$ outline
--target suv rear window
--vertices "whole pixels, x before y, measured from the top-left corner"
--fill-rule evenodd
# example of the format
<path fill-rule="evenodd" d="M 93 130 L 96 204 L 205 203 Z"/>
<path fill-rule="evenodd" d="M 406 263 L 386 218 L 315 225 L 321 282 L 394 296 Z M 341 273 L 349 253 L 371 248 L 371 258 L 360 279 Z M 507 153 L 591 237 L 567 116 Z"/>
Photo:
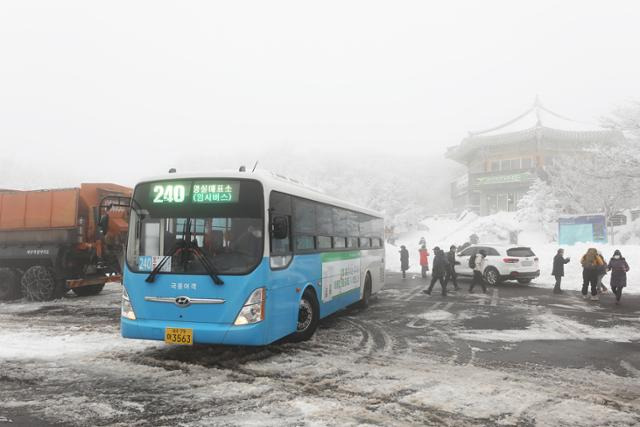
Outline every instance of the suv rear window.
<path fill-rule="evenodd" d="M 521 247 L 517 248 L 511 248 L 506 251 L 508 256 L 515 257 L 531 257 L 535 256 L 534 252 L 529 248 L 524 247 Z"/>

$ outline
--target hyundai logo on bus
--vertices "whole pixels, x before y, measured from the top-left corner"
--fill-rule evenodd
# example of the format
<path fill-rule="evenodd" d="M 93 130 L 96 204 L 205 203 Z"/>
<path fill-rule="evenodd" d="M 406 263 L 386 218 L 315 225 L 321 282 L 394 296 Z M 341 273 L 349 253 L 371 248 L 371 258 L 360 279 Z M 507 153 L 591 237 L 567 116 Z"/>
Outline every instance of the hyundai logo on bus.
<path fill-rule="evenodd" d="M 175 298 L 175 304 L 179 307 L 185 308 L 191 305 L 191 301 L 189 297 L 187 296 L 179 296 Z"/>

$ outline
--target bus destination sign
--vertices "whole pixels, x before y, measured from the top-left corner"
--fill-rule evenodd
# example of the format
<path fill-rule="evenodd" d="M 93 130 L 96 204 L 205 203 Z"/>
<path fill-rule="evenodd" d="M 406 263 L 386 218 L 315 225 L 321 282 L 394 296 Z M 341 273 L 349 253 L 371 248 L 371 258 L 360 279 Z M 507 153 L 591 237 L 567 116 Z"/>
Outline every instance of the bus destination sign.
<path fill-rule="evenodd" d="M 201 204 L 237 203 L 239 199 L 240 183 L 236 181 L 196 181 L 191 184 L 190 183 L 171 181 L 173 182 L 162 182 L 156 183 L 151 186 L 151 192 L 150 196 L 153 204 L 182 204 L 186 203 Z"/>
<path fill-rule="evenodd" d="M 206 181 L 197 181 L 193 183 L 192 194 L 192 203 L 238 203 L 240 182 Z"/>

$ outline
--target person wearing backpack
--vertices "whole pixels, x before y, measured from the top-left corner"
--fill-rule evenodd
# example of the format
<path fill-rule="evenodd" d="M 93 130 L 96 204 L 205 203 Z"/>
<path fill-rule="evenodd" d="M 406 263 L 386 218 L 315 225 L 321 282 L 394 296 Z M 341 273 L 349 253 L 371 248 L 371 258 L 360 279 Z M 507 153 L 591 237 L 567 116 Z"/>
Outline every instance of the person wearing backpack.
<path fill-rule="evenodd" d="M 455 270 L 455 266 L 460 264 L 460 262 L 456 261 L 456 245 L 451 245 L 449 252 L 445 255 L 447 255 L 448 268 L 445 277 L 445 287 L 451 279 L 453 283 L 454 287 L 454 291 L 458 291 L 459 287 L 457 281 L 457 274 Z"/>
<path fill-rule="evenodd" d="M 598 301 L 597 291 L 598 275 L 604 263 L 598 255 L 596 248 L 589 248 L 580 261 L 583 268 L 583 279 L 582 294 L 585 299 L 589 298 L 588 293 L 589 285 L 591 288 L 591 295 L 590 299 L 593 301 Z"/>
<path fill-rule="evenodd" d="M 483 290 L 483 294 L 487 292 L 486 286 L 484 282 L 483 273 L 485 266 L 486 251 L 484 249 L 480 249 L 474 256 L 470 256 L 469 263 L 469 267 L 473 269 L 473 276 L 469 291 L 471 293 L 473 292 L 473 288 L 477 285 L 481 286 Z"/>
<path fill-rule="evenodd" d="M 613 255 L 607 267 L 608 271 L 611 271 L 610 284 L 612 292 L 616 295 L 616 304 L 619 306 L 622 292 L 622 288 L 626 286 L 627 282 L 627 273 L 629 270 L 629 266 L 624 257 L 622 257 L 620 250 L 615 250 Z"/>

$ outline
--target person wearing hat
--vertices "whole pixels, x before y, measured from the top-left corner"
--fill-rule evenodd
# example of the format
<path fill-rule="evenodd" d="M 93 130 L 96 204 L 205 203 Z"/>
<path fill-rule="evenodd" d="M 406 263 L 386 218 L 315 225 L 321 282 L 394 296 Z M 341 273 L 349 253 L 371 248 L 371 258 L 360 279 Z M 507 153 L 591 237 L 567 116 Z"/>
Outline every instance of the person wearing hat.
<path fill-rule="evenodd" d="M 445 277 L 445 287 L 451 279 L 453 283 L 455 292 L 460 289 L 457 283 L 457 275 L 455 271 L 455 265 L 459 265 L 461 263 L 456 260 L 456 246 L 451 244 L 449 252 L 448 251 L 446 255 L 447 259 L 447 269 Z"/>
<path fill-rule="evenodd" d="M 622 293 L 622 288 L 626 286 L 627 282 L 627 272 L 629 271 L 629 267 L 624 257 L 622 257 L 620 250 L 615 250 L 613 256 L 609 262 L 606 270 L 611 271 L 610 284 L 612 292 L 616 295 L 616 305 L 619 305 Z"/>
<path fill-rule="evenodd" d="M 564 265 L 570 262 L 570 258 L 564 258 L 564 249 L 560 248 L 555 256 L 554 255 L 552 274 L 555 278 L 555 286 L 553 291 L 556 295 L 562 293 L 561 288 L 561 281 L 564 274 Z"/>
<path fill-rule="evenodd" d="M 404 245 L 401 245 L 401 250 L 399 251 L 401 264 L 402 278 L 405 279 L 406 277 L 406 272 L 409 268 L 409 255 L 408 251 Z"/>
<path fill-rule="evenodd" d="M 432 271 L 432 278 L 428 289 L 423 291 L 425 293 L 430 295 L 435 284 L 439 279 L 442 290 L 442 296 L 446 296 L 446 288 L 445 275 L 448 269 L 448 265 L 446 257 L 444 252 L 437 246 L 433 248 L 434 257 Z"/>

